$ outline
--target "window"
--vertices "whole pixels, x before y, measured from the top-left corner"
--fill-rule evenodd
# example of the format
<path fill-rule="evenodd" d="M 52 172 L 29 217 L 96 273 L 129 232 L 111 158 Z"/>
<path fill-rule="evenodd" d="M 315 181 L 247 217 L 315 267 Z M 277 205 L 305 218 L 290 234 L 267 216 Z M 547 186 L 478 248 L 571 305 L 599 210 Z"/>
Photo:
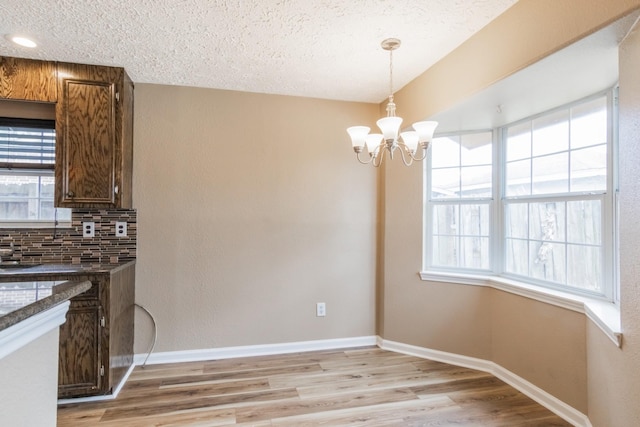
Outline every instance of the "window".
<path fill-rule="evenodd" d="M 613 162 L 613 93 L 600 95 L 490 131 L 441 136 L 433 140 L 430 163 L 426 166 L 426 184 L 425 270 L 498 275 L 519 281 L 614 300 L 614 202 L 615 186 Z"/>
<path fill-rule="evenodd" d="M 483 132 L 436 138 L 432 143 L 430 191 L 429 195 L 432 223 L 430 231 L 432 247 L 430 265 L 447 268 L 489 269 L 490 259 L 489 245 L 490 241 L 490 213 L 492 202 L 492 132 Z"/>
<path fill-rule="evenodd" d="M 0 118 L 0 223 L 4 225 L 48 225 L 57 221 L 70 221 L 71 209 L 54 209 L 55 124 L 53 120 L 45 120 Z"/>

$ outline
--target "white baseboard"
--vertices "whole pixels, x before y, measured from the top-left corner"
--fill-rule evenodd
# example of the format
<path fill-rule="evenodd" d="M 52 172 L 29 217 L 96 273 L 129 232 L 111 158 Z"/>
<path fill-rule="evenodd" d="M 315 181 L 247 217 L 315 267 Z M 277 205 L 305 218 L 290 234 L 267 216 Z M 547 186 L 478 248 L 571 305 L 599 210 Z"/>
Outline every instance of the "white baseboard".
<path fill-rule="evenodd" d="M 378 339 L 378 346 L 383 349 L 406 354 L 463 367 L 479 370 L 493 375 L 513 387 L 573 425 L 580 427 L 592 427 L 591 423 L 586 415 L 572 407 L 524 379 L 494 362 L 486 360 L 409 345 L 387 340 Z"/>
<path fill-rule="evenodd" d="M 313 351 L 377 345 L 377 336 L 366 336 L 361 337 L 321 340 L 285 343 L 231 347 L 178 351 L 152 353 L 147 360 L 147 364 L 174 363 L 226 359 L 241 357 L 271 355 Z M 134 359 L 134 365 L 142 365 L 147 354 L 135 354 Z"/>
<path fill-rule="evenodd" d="M 120 382 L 115 388 L 112 393 L 112 394 L 96 396 L 81 397 L 75 398 L 58 399 L 57 404 L 79 403 L 88 402 L 105 401 L 115 399 L 126 382 L 136 365 L 135 363 L 132 363 Z"/>

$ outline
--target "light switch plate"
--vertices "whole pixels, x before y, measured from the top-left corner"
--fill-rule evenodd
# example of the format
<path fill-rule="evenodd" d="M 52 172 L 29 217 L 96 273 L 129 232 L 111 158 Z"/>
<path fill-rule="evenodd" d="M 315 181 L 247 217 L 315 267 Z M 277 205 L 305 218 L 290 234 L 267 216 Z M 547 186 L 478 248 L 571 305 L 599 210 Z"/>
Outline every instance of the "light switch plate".
<path fill-rule="evenodd" d="M 93 222 L 83 222 L 82 226 L 83 228 L 83 237 L 87 238 L 91 238 L 95 236 L 95 223 Z"/>
<path fill-rule="evenodd" d="M 122 221 L 117 221 L 115 224 L 115 233 L 116 237 L 126 237 L 127 235 L 127 222 Z"/>

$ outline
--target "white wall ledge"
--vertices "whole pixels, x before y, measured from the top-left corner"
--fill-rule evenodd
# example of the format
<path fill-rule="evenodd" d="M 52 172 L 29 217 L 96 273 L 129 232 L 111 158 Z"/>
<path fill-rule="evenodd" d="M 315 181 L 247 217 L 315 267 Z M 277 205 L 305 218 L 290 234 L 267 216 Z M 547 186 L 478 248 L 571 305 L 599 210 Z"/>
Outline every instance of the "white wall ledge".
<path fill-rule="evenodd" d="M 69 300 L 64 302 L 46 310 L 36 314 L 21 322 L 0 331 L 0 359 L 1 359 L 35 340 L 64 323 L 66 319 L 66 314 L 70 304 Z"/>
<path fill-rule="evenodd" d="M 428 281 L 450 283 L 462 285 L 483 286 L 510 293 L 585 314 L 618 348 L 622 346 L 622 334 L 619 307 L 610 302 L 537 286 L 495 276 L 424 271 L 419 273 L 421 280 Z"/>

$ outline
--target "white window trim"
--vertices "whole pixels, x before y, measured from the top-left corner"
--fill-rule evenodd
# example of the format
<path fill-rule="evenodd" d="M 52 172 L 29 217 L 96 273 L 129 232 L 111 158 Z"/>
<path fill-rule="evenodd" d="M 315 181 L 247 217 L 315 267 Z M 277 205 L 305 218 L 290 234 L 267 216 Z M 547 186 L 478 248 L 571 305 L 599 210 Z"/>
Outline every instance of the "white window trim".
<path fill-rule="evenodd" d="M 615 304 L 606 300 L 598 299 L 517 281 L 494 275 L 466 274 L 429 271 L 423 271 L 418 274 L 423 281 L 427 281 L 465 285 L 489 287 L 498 290 L 521 296 L 544 303 L 560 307 L 584 314 L 595 323 L 618 348 L 622 346 L 622 333 L 619 307 Z"/>

